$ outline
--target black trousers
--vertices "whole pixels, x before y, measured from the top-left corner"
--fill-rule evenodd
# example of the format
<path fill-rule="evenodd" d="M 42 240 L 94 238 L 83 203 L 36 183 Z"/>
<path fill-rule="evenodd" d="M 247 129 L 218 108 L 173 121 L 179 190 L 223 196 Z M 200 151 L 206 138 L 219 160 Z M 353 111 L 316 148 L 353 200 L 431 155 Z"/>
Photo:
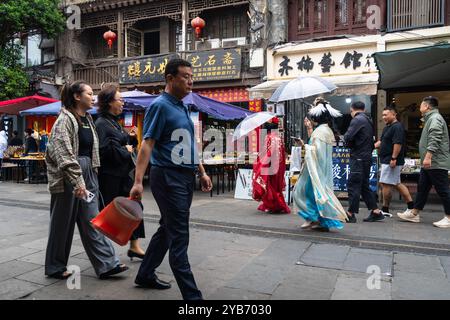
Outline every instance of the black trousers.
<path fill-rule="evenodd" d="M 349 206 L 348 211 L 355 214 L 359 213 L 359 209 L 360 197 L 362 196 L 365 203 L 368 209 L 371 210 L 377 209 L 376 196 L 374 192 L 370 188 L 369 182 L 370 180 L 370 170 L 372 162 L 371 160 L 366 160 L 350 158 L 350 172 L 347 186 L 348 192 L 348 196 Z"/>
<path fill-rule="evenodd" d="M 152 280 L 155 276 L 155 270 L 162 262 L 168 250 L 169 252 L 169 263 L 184 300 L 202 300 L 202 295 L 197 286 L 188 260 L 189 226 L 190 207 L 192 202 L 195 175 L 193 170 L 185 169 L 162 168 L 153 166 L 150 171 L 150 183 L 153 195 L 159 208 L 161 215 L 160 224 L 159 228 L 152 238 L 145 255 L 136 278 L 136 282 L 144 283 Z"/>
<path fill-rule="evenodd" d="M 428 169 L 430 170 L 421 169 L 418 184 L 418 188 L 414 204 L 414 208 L 419 210 L 423 210 L 427 201 L 428 195 L 433 185 L 437 193 L 442 200 L 445 212 L 446 215 L 450 215 L 450 193 L 448 175 L 448 171 L 441 169 Z"/>
<path fill-rule="evenodd" d="M 133 180 L 129 176 L 123 177 L 118 177 L 104 174 L 100 174 L 98 179 L 99 181 L 99 188 L 103 201 L 99 200 L 99 209 L 100 211 L 111 202 L 115 198 L 119 196 L 128 197 L 131 189 L 133 185 Z M 144 221 L 142 220 L 138 227 L 134 230 L 131 236 L 130 240 L 136 240 L 140 238 L 145 238 L 145 234 Z"/>

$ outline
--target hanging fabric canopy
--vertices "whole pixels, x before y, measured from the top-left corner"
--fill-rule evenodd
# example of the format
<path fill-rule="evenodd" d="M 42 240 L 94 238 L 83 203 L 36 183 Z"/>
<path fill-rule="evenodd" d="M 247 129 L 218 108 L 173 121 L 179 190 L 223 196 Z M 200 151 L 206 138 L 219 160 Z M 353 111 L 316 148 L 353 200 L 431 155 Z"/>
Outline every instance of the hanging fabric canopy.
<path fill-rule="evenodd" d="M 183 99 L 183 101 L 186 105 L 190 105 L 194 106 L 196 110 L 207 114 L 211 117 L 220 120 L 235 120 L 242 119 L 249 115 L 254 113 L 246 109 L 235 106 L 234 105 L 222 102 L 197 94 L 192 92 Z M 138 105 L 142 105 L 146 107 L 150 107 L 151 105 L 158 96 L 152 96 L 150 97 L 141 97 L 131 98 L 127 100 L 130 102 Z"/>
<path fill-rule="evenodd" d="M 0 102 L 0 114 L 3 113 L 13 115 L 18 115 L 21 111 L 26 110 L 58 101 L 58 100 L 37 95 L 32 96 L 24 97 Z"/>
<path fill-rule="evenodd" d="M 35 108 L 20 112 L 20 115 L 24 116 L 29 115 L 58 115 L 60 111 L 61 107 L 61 101 L 56 101 L 56 102 L 40 106 Z M 154 96 L 149 94 L 136 90 L 131 91 L 121 92 L 122 97 L 124 100 L 124 110 L 143 110 L 144 106 L 129 101 L 130 98 L 135 98 L 152 97 Z M 94 108 L 89 111 L 90 114 L 96 114 L 98 109 L 94 107 Z M 94 96 L 95 102 L 97 104 L 97 96 Z"/>

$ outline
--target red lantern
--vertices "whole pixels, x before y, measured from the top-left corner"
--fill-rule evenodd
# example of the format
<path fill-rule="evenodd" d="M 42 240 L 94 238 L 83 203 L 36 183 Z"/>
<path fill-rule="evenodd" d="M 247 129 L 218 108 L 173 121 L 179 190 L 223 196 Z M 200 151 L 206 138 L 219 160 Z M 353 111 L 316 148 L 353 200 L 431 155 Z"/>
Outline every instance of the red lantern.
<path fill-rule="evenodd" d="M 105 32 L 103 36 L 105 40 L 106 40 L 109 47 L 111 50 L 113 42 L 117 37 L 116 33 L 112 32 L 114 31 L 108 30 L 110 31 Z"/>
<path fill-rule="evenodd" d="M 206 24 L 204 20 L 198 16 L 191 21 L 191 25 L 195 30 L 196 37 L 199 38 L 201 34 L 202 28 L 204 28 Z"/>

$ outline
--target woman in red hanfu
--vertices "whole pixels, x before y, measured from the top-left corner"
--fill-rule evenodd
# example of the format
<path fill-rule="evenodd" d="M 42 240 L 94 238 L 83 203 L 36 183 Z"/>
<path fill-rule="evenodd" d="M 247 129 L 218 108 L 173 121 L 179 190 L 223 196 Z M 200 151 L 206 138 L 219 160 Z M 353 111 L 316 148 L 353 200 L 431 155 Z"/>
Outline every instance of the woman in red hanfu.
<path fill-rule="evenodd" d="M 259 205 L 258 210 L 273 213 L 290 213 L 290 209 L 286 204 L 283 193 L 286 187 L 285 178 L 286 165 L 285 160 L 285 150 L 284 145 L 279 135 L 278 128 L 278 118 L 275 117 L 265 123 L 264 128 L 268 131 L 264 143 L 265 148 L 262 148 L 257 160 L 253 166 L 253 178 L 252 182 L 253 188 L 252 196 L 254 200 L 263 202 Z"/>

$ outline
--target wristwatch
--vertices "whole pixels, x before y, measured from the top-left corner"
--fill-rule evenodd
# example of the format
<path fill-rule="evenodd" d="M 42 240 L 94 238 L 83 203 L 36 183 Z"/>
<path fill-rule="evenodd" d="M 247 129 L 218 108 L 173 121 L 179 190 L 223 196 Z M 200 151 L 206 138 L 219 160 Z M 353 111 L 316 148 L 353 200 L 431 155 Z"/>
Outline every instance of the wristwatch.
<path fill-rule="evenodd" d="M 198 172 L 197 174 L 198 178 L 203 178 L 201 177 L 207 176 L 207 174 L 205 171 L 204 173 Z"/>
<path fill-rule="evenodd" d="M 394 161 L 398 159 L 393 157 L 392 156 L 391 161 L 394 160 Z"/>

